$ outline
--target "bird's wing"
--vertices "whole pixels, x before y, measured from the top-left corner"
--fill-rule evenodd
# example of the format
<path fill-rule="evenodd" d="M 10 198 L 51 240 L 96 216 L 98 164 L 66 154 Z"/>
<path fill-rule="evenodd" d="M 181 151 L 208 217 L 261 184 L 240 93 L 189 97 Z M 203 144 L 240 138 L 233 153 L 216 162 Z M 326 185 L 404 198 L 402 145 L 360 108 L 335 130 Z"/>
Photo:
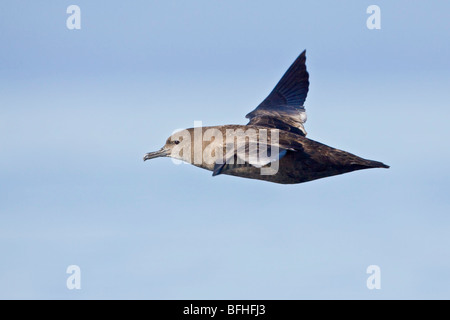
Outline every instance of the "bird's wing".
<path fill-rule="evenodd" d="M 232 147 L 229 151 L 227 150 L 222 159 L 217 159 L 213 171 L 213 176 L 228 172 L 236 168 L 252 166 L 257 168 L 261 168 L 281 159 L 289 152 L 300 152 L 304 155 L 304 149 L 302 143 L 296 139 L 292 139 L 286 138 L 291 134 L 285 134 L 278 137 L 274 142 L 272 135 L 267 143 L 260 141 L 255 137 L 250 136 L 246 137 L 245 136 L 238 138 L 236 148 Z"/>
<path fill-rule="evenodd" d="M 287 149 L 277 146 L 268 145 L 256 144 L 247 144 L 241 148 L 234 150 L 229 154 L 224 156 L 224 159 L 215 163 L 213 172 L 213 176 L 228 172 L 236 168 L 252 166 L 257 168 L 261 168 L 284 157 L 289 149 Z"/>
<path fill-rule="evenodd" d="M 305 136 L 307 135 L 302 123 L 306 122 L 306 112 L 303 105 L 308 93 L 309 83 L 309 75 L 306 69 L 305 60 L 306 62 L 306 49 L 300 55 L 294 62 L 286 72 L 270 94 L 260 105 L 245 117 L 250 119 L 248 125 L 254 125 L 263 126 L 271 128 L 275 128 L 296 133 Z"/>

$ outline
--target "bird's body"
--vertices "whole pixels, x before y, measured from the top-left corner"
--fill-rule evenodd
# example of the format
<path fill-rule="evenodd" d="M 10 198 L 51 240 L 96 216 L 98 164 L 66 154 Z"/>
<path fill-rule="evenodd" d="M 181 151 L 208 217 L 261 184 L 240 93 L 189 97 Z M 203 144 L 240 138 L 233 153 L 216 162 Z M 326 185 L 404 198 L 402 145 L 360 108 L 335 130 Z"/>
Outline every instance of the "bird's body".
<path fill-rule="evenodd" d="M 347 152 L 333 148 L 300 135 L 291 132 L 279 130 L 278 147 L 280 148 L 287 149 L 286 154 L 279 160 L 278 171 L 274 174 L 261 175 L 261 168 L 249 164 L 247 159 L 246 163 L 239 165 L 236 160 L 234 164 L 219 173 L 247 178 L 263 180 L 283 184 L 292 184 L 310 181 L 321 178 L 345 173 L 361 169 L 376 168 L 387 168 L 387 166 L 377 161 L 367 160 Z M 253 129 L 257 136 L 256 139 L 259 140 L 259 131 L 267 131 L 267 127 L 248 125 L 226 125 L 222 126 L 200 127 L 203 136 L 209 130 L 213 129 L 221 132 L 223 138 L 219 143 L 217 140 L 209 141 L 202 140 L 202 148 L 203 156 L 201 162 L 195 163 L 195 148 L 190 149 L 191 153 L 187 156 L 172 156 L 199 167 L 214 172 L 217 168 L 217 163 L 220 158 L 216 152 L 205 152 L 209 147 L 209 150 L 215 150 L 222 149 L 223 156 L 227 153 L 226 146 L 223 142 L 226 138 L 227 132 L 233 133 L 239 131 L 245 132 Z M 195 145 L 195 128 L 190 128 L 185 130 L 187 131 L 191 140 L 191 145 Z"/>
<path fill-rule="evenodd" d="M 161 150 L 146 154 L 144 160 L 162 156 L 167 156 L 185 161 L 201 168 L 213 171 L 213 175 L 224 174 L 284 184 L 294 184 L 363 169 L 376 168 L 389 168 L 381 162 L 364 159 L 352 154 L 323 144 L 307 138 L 303 124 L 306 120 L 306 114 L 303 104 L 308 91 L 309 82 L 305 64 L 305 52 L 303 52 L 292 65 L 269 96 L 253 111 L 246 116 L 251 119 L 247 125 L 228 125 L 208 127 L 190 128 L 174 134 L 167 140 L 165 146 Z"/>

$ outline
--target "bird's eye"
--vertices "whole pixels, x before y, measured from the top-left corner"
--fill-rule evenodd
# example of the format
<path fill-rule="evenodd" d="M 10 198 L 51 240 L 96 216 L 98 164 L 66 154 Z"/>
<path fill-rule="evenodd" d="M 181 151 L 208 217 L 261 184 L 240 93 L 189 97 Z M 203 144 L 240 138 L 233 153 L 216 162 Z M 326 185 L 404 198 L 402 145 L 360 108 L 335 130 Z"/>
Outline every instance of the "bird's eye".
<path fill-rule="evenodd" d="M 175 139 L 174 144 L 178 145 L 180 142 L 181 141 L 176 140 Z"/>

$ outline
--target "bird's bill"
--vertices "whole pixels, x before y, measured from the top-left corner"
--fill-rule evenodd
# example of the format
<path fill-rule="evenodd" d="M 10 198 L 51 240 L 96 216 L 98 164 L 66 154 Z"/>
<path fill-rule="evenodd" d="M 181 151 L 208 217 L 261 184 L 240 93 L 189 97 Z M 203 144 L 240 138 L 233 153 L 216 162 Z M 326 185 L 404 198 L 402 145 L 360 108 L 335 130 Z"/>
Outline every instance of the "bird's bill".
<path fill-rule="evenodd" d="M 152 159 L 159 157 L 164 157 L 168 155 L 169 153 L 169 151 L 163 148 L 157 151 L 153 152 L 152 152 L 145 154 L 144 158 L 143 159 L 144 161 Z"/>

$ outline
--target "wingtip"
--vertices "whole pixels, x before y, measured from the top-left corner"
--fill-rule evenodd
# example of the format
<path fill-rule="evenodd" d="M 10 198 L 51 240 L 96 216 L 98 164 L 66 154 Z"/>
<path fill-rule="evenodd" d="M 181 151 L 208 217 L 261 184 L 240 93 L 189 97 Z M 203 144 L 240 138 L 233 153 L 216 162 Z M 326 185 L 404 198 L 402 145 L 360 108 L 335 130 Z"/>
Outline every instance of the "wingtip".
<path fill-rule="evenodd" d="M 223 165 L 220 165 L 216 164 L 212 174 L 213 177 L 221 174 L 223 169 Z"/>
<path fill-rule="evenodd" d="M 306 59 L 306 49 L 304 49 L 300 55 L 300 57 Z"/>

